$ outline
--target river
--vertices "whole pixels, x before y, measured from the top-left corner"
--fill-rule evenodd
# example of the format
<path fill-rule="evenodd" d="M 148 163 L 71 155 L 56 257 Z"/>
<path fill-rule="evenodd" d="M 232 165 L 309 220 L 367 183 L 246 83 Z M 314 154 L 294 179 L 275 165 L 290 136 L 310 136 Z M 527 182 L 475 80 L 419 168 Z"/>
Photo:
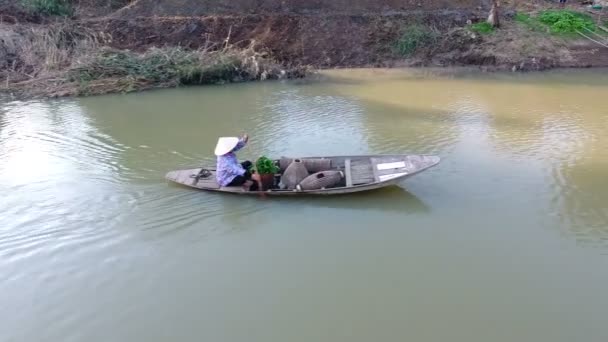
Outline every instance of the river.
<path fill-rule="evenodd" d="M 0 115 L 0 342 L 45 341 L 245 341 L 249 342 L 372 341 L 478 341 L 591 342 L 608 340 L 607 307 L 608 249 L 608 78 L 606 70 L 558 71 L 527 74 L 489 74 L 427 70 L 332 70 L 306 81 L 272 82 L 153 91 L 136 94 L 47 101 L 1 101 Z M 367 194 L 330 198 L 259 199 L 197 192 L 169 184 L 162 178 L 168 170 L 214 162 L 212 151 L 218 135 L 250 134 L 251 142 L 239 157 L 408 153 L 436 154 L 443 158 L 442 164 L 395 187 Z"/>

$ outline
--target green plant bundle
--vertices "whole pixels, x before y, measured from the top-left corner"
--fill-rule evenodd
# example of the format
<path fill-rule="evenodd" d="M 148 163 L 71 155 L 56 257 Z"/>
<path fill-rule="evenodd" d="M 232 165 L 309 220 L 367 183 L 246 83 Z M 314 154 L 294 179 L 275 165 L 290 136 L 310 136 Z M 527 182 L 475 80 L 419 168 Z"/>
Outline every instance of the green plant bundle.
<path fill-rule="evenodd" d="M 257 160 L 255 165 L 256 171 L 259 174 L 275 174 L 279 172 L 279 168 L 276 166 L 275 162 L 268 158 L 264 156 L 262 156 Z"/>
<path fill-rule="evenodd" d="M 584 14 L 572 11 L 564 10 L 548 10 L 540 13 L 539 17 L 539 21 L 544 24 L 549 26 L 552 32 L 557 33 L 573 33 L 577 31 L 586 30 L 595 31 L 595 25 L 592 19 L 588 16 Z"/>
<path fill-rule="evenodd" d="M 73 8 L 68 0 L 22 0 L 23 5 L 31 11 L 42 15 L 55 16 L 70 16 L 73 12 Z"/>

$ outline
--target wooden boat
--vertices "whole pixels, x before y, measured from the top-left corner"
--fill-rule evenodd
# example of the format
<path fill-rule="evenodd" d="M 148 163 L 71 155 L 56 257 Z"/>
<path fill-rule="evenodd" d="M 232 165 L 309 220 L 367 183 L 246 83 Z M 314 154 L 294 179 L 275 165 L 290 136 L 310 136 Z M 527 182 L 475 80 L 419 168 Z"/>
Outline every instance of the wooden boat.
<path fill-rule="evenodd" d="M 315 157 L 297 158 L 303 161 L 307 159 L 331 159 L 331 170 L 338 170 L 343 172 L 344 176 L 341 183 L 334 187 L 324 189 L 305 191 L 273 189 L 265 191 L 245 191 L 242 186 L 230 187 L 222 187 L 217 184 L 214 169 L 193 168 L 168 172 L 166 180 L 192 188 L 201 190 L 246 195 L 258 195 L 263 194 L 281 196 L 316 195 L 330 195 L 345 194 L 366 191 L 394 185 L 406 178 L 410 177 L 434 166 L 440 162 L 440 158 L 436 156 L 416 155 L 364 155 L 360 156 Z M 208 171 L 201 176 L 201 170 Z M 275 160 L 278 166 L 280 164 L 279 160 Z"/>

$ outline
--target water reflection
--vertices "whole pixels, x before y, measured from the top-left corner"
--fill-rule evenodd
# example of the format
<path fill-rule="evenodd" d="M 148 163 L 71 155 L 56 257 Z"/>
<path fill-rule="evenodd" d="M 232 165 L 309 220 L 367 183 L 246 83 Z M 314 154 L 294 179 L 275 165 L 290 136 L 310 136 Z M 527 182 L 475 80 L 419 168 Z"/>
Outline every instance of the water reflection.
<path fill-rule="evenodd" d="M 357 212 L 362 210 L 388 214 L 424 214 L 430 212 L 430 207 L 414 194 L 398 186 L 345 196 L 317 197 L 313 196 L 293 197 L 271 197 L 261 198 L 209 193 L 170 185 L 170 192 L 153 193 L 153 188 L 137 202 L 137 207 L 125 223 L 133 226 L 148 239 L 161 239 L 169 235 L 178 235 L 189 236 L 190 242 L 205 240 L 218 236 L 254 229 L 268 220 L 272 221 L 278 211 L 286 216 L 290 213 L 313 212 L 320 209 L 326 210 L 331 209 Z M 192 232 L 197 232 L 194 240 Z"/>
<path fill-rule="evenodd" d="M 589 179 L 578 175 L 600 169 L 607 159 L 608 144 L 603 137 L 608 125 L 601 108 L 605 107 L 599 94 L 608 90 L 607 76 L 589 77 L 597 72 L 555 72 L 538 75 L 482 74 L 452 73 L 431 71 L 432 77 L 426 72 L 390 72 L 362 70 L 343 73 L 336 71 L 328 72 L 329 78 L 337 80 L 336 91 L 345 96 L 354 95 L 361 100 L 369 114 L 364 116 L 369 133 L 372 148 L 386 151 L 411 146 L 424 151 L 428 150 L 448 158 L 476 161 L 494 173 L 490 176 L 499 182 L 484 181 L 489 175 L 480 171 L 479 166 L 455 171 L 470 176 L 461 180 L 480 190 L 475 195 L 489 199 L 519 189 L 528 193 L 531 202 L 539 198 L 552 198 L 542 210 L 560 213 L 561 223 L 554 221 L 551 225 L 565 225 L 580 241 L 581 231 L 593 231 L 589 239 L 600 243 L 608 233 L 608 225 L 601 202 L 605 202 L 601 195 L 608 191 L 595 173 Z M 573 205 L 586 198 L 584 206 Z M 469 177 L 478 177 L 473 182 Z"/>
<path fill-rule="evenodd" d="M 573 335 L 591 338 L 606 335 L 604 285 L 608 280 L 603 254 L 608 250 L 608 184 L 604 179 L 608 171 L 608 125 L 603 98 L 608 88 L 605 76 L 539 75 L 409 75 L 385 71 L 387 79 L 347 71 L 339 82 L 277 82 L 183 89 L 50 102 L 0 102 L 0 297 L 0 316 L 9 328 L 0 330 L 1 341 L 72 340 L 167 340 L 177 330 L 181 339 L 280 341 L 296 336 L 310 341 L 310 333 L 335 332 L 312 340 L 368 340 L 378 336 L 423 340 L 496 340 L 496 331 L 510 331 L 503 340 L 565 341 Z M 439 154 L 444 160 L 439 166 L 393 187 L 368 193 L 326 198 L 253 198 L 206 193 L 169 185 L 162 177 L 169 169 L 215 162 L 211 151 L 218 135 L 251 133 L 251 145 L 239 156 L 378 153 L 398 151 Z M 490 312 L 501 317 L 478 329 Z M 438 324 L 451 327 L 440 331 L 428 327 Z"/>
<path fill-rule="evenodd" d="M 601 169 L 606 156 L 606 143 L 602 136 L 608 126 L 605 118 L 598 113 L 597 92 L 603 85 L 601 80 L 591 79 L 586 83 L 596 88 L 565 86 L 558 74 L 538 78 L 496 75 L 485 77 L 459 75 L 379 72 L 372 77 L 362 71 L 348 73 L 330 72 L 329 80 L 295 84 L 276 82 L 226 87 L 207 87 L 143 93 L 135 96 L 113 96 L 44 103 L 7 103 L 0 124 L 4 162 L 0 166 L 2 179 L 8 187 L 40 188 L 48 193 L 52 183 L 62 189 L 58 198 L 76 198 L 96 193 L 95 198 L 111 202 L 125 197 L 132 213 L 140 213 L 136 226 L 152 230 L 167 226 L 188 227 L 198 220 L 251 214 L 248 202 L 234 203 L 229 200 L 200 200 L 207 197 L 167 196 L 157 188 L 166 185 L 162 177 L 166 171 L 178 167 L 215 163 L 211 150 L 217 136 L 247 132 L 253 137 L 250 146 L 241 153 L 241 158 L 253 159 L 260 156 L 409 152 L 438 154 L 444 157 L 444 174 L 434 181 L 480 199 L 480 207 L 518 189 L 534 189 L 523 202 L 530 203 L 547 197 L 539 211 L 559 212 L 560 222 L 579 237 L 580 226 L 593 227 L 596 237 L 605 234 L 603 210 L 596 204 L 602 200 L 594 180 L 580 175 Z M 322 204 L 337 208 L 389 208 L 397 213 L 403 200 L 382 194 L 375 199 L 364 197 Z M 52 200 L 48 197 L 39 201 L 53 211 Z M 17 205 L 6 211 L 15 215 L 23 210 Z M 231 214 L 219 214 L 228 207 L 234 208 Z M 191 209 L 198 205 L 207 208 L 201 212 Z"/>
<path fill-rule="evenodd" d="M 0 134 L 0 188 L 6 196 L 0 200 L 2 215 L 0 219 L 0 238 L 1 254 L 9 258 L 30 255 L 41 251 L 49 239 L 61 239 L 63 244 L 81 244 L 90 239 L 97 239 L 105 227 L 115 224 L 124 211 L 123 201 L 130 196 L 116 191 L 121 185 L 121 167 L 117 157 L 123 151 L 108 135 L 100 134 L 92 122 L 83 114 L 78 106 L 71 102 L 52 102 L 48 103 L 32 102 L 13 102 L 3 107 L 2 114 L 2 130 Z"/>
<path fill-rule="evenodd" d="M 314 198 L 308 197 L 301 198 L 297 197 L 290 198 L 286 198 L 284 205 L 296 206 L 300 206 L 349 210 L 372 210 L 380 212 L 410 214 L 421 214 L 430 212 L 432 209 L 414 194 L 398 186 L 391 186 L 391 187 L 379 189 L 373 191 L 343 196 Z"/>
<path fill-rule="evenodd" d="M 141 93 L 141 101 L 107 102 L 90 99 L 81 100 L 88 114 L 98 119 L 100 129 L 109 134 L 128 149 L 122 155 L 122 164 L 129 169 L 138 171 L 127 173 L 129 178 L 144 182 L 165 173 L 168 169 L 187 165 L 214 164 L 213 149 L 218 136 L 248 133 L 251 137 L 249 146 L 240 153 L 243 158 L 254 159 L 261 155 L 278 156 L 285 154 L 315 155 L 321 151 L 325 154 L 350 154 L 367 152 L 366 131 L 361 122 L 362 110 L 355 101 L 341 97 L 328 96 L 307 92 L 306 88 L 294 88 L 278 83 L 267 83 L 255 88 L 239 85 L 227 92 L 221 87 L 192 88 L 183 90 L 167 91 L 165 97 L 175 93 L 175 100 L 167 101 L 154 93 Z"/>
<path fill-rule="evenodd" d="M 368 128 L 365 124 L 364 110 L 356 99 L 340 96 L 328 95 L 313 89 L 303 87 L 281 92 L 269 100 L 265 108 L 266 112 L 258 122 L 263 122 L 267 129 L 261 129 L 263 148 L 275 155 L 299 155 L 303 156 L 326 155 L 351 155 L 364 153 L 369 150 L 367 143 Z"/>

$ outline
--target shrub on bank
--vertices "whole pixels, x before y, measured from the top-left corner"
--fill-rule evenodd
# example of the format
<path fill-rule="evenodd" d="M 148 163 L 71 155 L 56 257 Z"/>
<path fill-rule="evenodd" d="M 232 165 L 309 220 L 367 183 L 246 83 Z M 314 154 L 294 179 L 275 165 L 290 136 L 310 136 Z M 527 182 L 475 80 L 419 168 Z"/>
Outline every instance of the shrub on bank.
<path fill-rule="evenodd" d="M 410 25 L 403 29 L 395 47 L 396 51 L 399 55 L 407 57 L 412 55 L 422 48 L 427 47 L 437 42 L 439 36 L 437 32 L 428 27 L 421 25 Z"/>
<path fill-rule="evenodd" d="M 568 10 L 548 10 L 540 13 L 539 17 L 539 21 L 544 24 L 549 26 L 552 32 L 557 33 L 573 33 L 577 31 L 586 30 L 595 31 L 595 25 L 592 19 L 588 15 Z"/>
<path fill-rule="evenodd" d="M 190 50 L 178 47 L 153 48 L 143 52 L 112 49 L 104 46 L 105 37 L 100 33 L 66 24 L 59 24 L 43 27 L 19 27 L 0 42 L 0 52 L 5 52 L 6 60 L 0 60 L 0 82 L 6 90 L 33 96 L 73 96 L 136 91 L 144 89 L 233 82 L 282 78 L 295 78 L 304 76 L 308 68 L 301 66 L 295 66 L 285 69 L 265 54 L 257 51 L 251 46 L 245 49 L 239 49 L 229 46 L 219 50 Z"/>
<path fill-rule="evenodd" d="M 111 92 L 126 92 L 155 87 L 173 87 L 183 85 L 196 85 L 264 79 L 281 77 L 282 71 L 276 64 L 250 49 L 243 50 L 227 49 L 216 51 L 188 50 L 178 47 L 169 47 L 165 48 L 153 48 L 144 53 L 138 53 L 120 50 L 104 49 L 92 57 L 73 66 L 67 73 L 67 82 L 72 82 L 77 85 L 79 94 L 93 94 Z"/>

